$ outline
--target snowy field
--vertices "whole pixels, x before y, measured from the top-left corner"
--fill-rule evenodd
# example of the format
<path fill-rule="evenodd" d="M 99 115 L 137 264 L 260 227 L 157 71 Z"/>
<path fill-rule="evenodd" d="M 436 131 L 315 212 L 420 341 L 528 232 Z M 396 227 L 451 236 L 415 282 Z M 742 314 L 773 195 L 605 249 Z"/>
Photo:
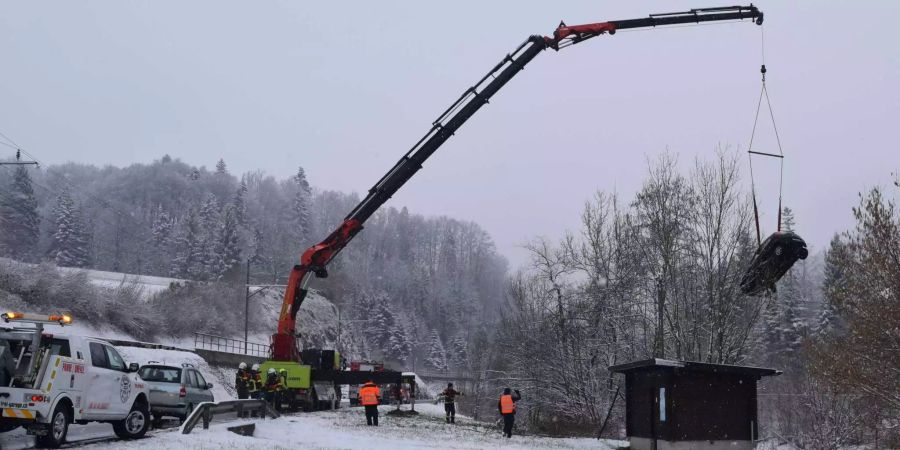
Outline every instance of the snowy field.
<path fill-rule="evenodd" d="M 365 449 L 370 450 L 435 448 L 448 449 L 517 448 L 556 449 L 589 449 L 610 450 L 626 443 L 619 441 L 602 441 L 586 438 L 559 438 L 515 436 L 511 439 L 504 439 L 497 429 L 458 415 L 454 426 L 445 424 L 442 405 L 418 404 L 415 408 L 422 413 L 416 417 L 393 417 L 385 414 L 394 407 L 381 407 L 380 427 L 366 427 L 363 409 L 345 407 L 339 410 L 296 414 L 273 420 L 258 421 L 255 437 L 244 437 L 228 432 L 221 427 L 212 427 L 208 430 L 197 429 L 187 436 L 176 430 L 155 432 L 147 439 L 131 442 L 101 442 L 79 447 L 90 449 L 107 449 L 111 448 L 134 449 L 151 448 L 164 450 L 197 449 L 273 449 Z"/>
<path fill-rule="evenodd" d="M 167 290 L 172 283 L 184 282 L 181 280 L 172 278 L 142 275 L 138 275 L 87 269 L 72 268 L 66 267 L 59 267 L 59 270 L 65 273 L 77 273 L 84 272 L 92 284 L 102 287 L 115 288 L 125 284 L 134 283 L 141 287 L 146 294 L 151 294 Z"/>
<path fill-rule="evenodd" d="M 151 431 L 144 439 L 133 441 L 115 440 L 110 424 L 75 425 L 70 428 L 69 443 L 65 446 L 89 449 L 150 449 L 171 450 L 194 449 L 206 450 L 221 449 L 250 450 L 321 449 L 364 449 L 368 450 L 411 449 L 474 449 L 493 448 L 516 449 L 580 449 L 613 450 L 628 443 L 624 441 L 599 440 L 588 438 L 557 438 L 515 435 L 510 439 L 503 438 L 497 428 L 457 415 L 455 425 L 445 424 L 442 405 L 417 404 L 415 409 L 422 414 L 414 417 L 393 417 L 386 414 L 393 406 L 381 406 L 380 427 L 366 427 L 362 408 L 350 408 L 345 406 L 338 410 L 288 415 L 272 420 L 258 420 L 254 437 L 239 436 L 227 431 L 225 427 L 244 422 L 214 425 L 208 430 L 197 428 L 190 434 L 184 436 L 178 427 Z M 14 450 L 33 447 L 33 438 L 25 436 L 22 429 L 0 435 L 0 448 Z"/>

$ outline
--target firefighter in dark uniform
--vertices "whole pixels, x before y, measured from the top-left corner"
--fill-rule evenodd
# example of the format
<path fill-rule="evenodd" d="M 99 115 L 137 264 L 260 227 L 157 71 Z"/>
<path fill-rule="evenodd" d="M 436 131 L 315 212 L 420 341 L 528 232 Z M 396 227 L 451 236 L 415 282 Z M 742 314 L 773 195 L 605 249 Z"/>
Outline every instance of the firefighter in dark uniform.
<path fill-rule="evenodd" d="M 370 380 L 365 383 L 359 390 L 359 395 L 360 403 L 364 406 L 367 423 L 368 426 L 378 426 L 378 419 L 379 415 L 378 411 L 378 407 L 380 400 L 380 390 L 374 382 Z"/>
<path fill-rule="evenodd" d="M 239 365 L 239 369 L 236 373 L 235 382 L 235 386 L 238 398 L 239 399 L 245 399 L 249 398 L 249 394 L 248 385 L 250 378 L 250 373 L 245 362 L 241 362 Z"/>
<path fill-rule="evenodd" d="M 506 387 L 498 402 L 498 409 L 503 418 L 504 424 L 503 433 L 507 438 L 511 438 L 515 420 L 516 404 L 522 397 L 517 389 L 512 393 L 510 388 Z"/>
<path fill-rule="evenodd" d="M 280 411 L 282 406 L 285 402 L 285 398 L 287 395 L 287 369 L 281 368 L 278 373 L 279 379 L 279 386 L 278 390 L 276 394 L 276 409 Z"/>
<path fill-rule="evenodd" d="M 267 372 L 265 384 L 265 399 L 274 409 L 281 409 L 277 402 L 281 387 L 281 380 L 275 368 L 269 368 Z"/>
<path fill-rule="evenodd" d="M 260 399 L 262 385 L 261 380 L 259 373 L 259 364 L 254 364 L 250 370 L 248 378 L 247 383 L 249 398 L 254 399 Z"/>
<path fill-rule="evenodd" d="M 451 381 L 445 390 L 440 394 L 443 398 L 446 415 L 446 419 L 447 423 L 455 423 L 455 415 L 456 411 L 455 404 L 455 398 L 464 394 L 454 389 Z"/>

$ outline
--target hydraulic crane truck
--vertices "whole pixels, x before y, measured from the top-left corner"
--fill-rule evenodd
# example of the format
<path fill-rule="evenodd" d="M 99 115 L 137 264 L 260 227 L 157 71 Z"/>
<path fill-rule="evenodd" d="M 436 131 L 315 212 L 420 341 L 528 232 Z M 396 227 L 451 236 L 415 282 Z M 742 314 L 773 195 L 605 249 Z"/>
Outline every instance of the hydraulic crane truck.
<path fill-rule="evenodd" d="M 660 27 L 661 26 L 747 19 L 759 25 L 763 23 L 763 13 L 752 4 L 748 6 L 737 6 L 695 9 L 683 12 L 656 14 L 637 19 L 619 20 L 572 26 L 561 23 L 551 36 L 533 35 L 504 58 L 473 86 L 464 91 L 462 95 L 433 122 L 430 129 L 368 192 L 367 196 L 346 216 L 341 224 L 326 238 L 303 252 L 299 263 L 292 268 L 280 312 L 277 331 L 271 338 L 271 358 L 262 366 L 288 369 L 287 390 L 299 401 L 308 401 L 316 397 L 315 386 L 317 381 L 334 384 L 360 384 L 373 377 L 376 383 L 400 382 L 400 372 L 384 371 L 378 373 L 340 370 L 336 367 L 327 367 L 319 361 L 302 361 L 295 321 L 298 311 L 308 292 L 307 287 L 312 275 L 319 278 L 328 277 L 327 266 L 363 227 L 366 220 L 400 189 L 422 166 L 425 161 L 439 148 L 496 93 L 538 55 L 548 49 L 558 50 L 604 34 L 613 35 L 619 30 Z"/>

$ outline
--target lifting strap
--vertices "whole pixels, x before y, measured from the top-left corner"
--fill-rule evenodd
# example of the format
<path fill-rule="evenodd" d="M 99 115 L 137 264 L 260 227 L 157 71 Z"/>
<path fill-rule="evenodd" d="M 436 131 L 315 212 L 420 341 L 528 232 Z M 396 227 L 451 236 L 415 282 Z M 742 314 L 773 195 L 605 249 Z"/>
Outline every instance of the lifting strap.
<path fill-rule="evenodd" d="M 761 74 L 761 90 L 748 149 L 748 156 L 750 164 L 751 184 L 751 189 L 756 230 L 758 245 L 761 244 L 761 235 L 758 208 L 755 189 L 755 181 L 753 171 L 753 155 L 756 155 L 779 158 L 780 162 L 779 191 L 777 231 L 781 231 L 782 211 L 783 175 L 784 156 L 771 103 L 766 88 L 766 74 L 767 70 L 764 61 L 764 36 L 763 38 L 763 49 L 762 51 L 763 63 L 760 70 Z M 765 98 L 768 108 L 775 135 L 778 148 L 778 154 L 753 151 L 753 143 L 757 126 L 763 98 Z"/>

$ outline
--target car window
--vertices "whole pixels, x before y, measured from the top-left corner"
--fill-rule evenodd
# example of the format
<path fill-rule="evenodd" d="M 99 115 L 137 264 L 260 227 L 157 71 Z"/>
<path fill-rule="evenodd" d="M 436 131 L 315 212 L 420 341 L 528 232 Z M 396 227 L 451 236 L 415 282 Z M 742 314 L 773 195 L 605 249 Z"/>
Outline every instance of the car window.
<path fill-rule="evenodd" d="M 195 372 L 197 379 L 198 384 L 197 387 L 204 389 L 205 389 L 207 384 L 205 380 L 199 372 L 200 371 L 195 371 Z"/>
<path fill-rule="evenodd" d="M 51 355 L 57 355 L 61 356 L 70 357 L 71 355 L 70 350 L 69 343 L 68 339 L 54 338 L 51 341 Z"/>
<path fill-rule="evenodd" d="M 125 362 L 118 353 L 117 351 L 110 346 L 104 346 L 108 357 L 109 368 L 115 370 L 125 370 L 126 366 Z"/>
<path fill-rule="evenodd" d="M 172 367 L 156 366 L 144 366 L 139 370 L 139 375 L 143 380 L 151 382 L 180 383 L 181 377 L 181 369 Z"/>
<path fill-rule="evenodd" d="M 95 367 L 100 367 L 107 368 L 109 367 L 107 355 L 104 349 L 103 345 L 95 342 L 91 342 L 89 346 L 90 350 L 92 365 Z"/>
<path fill-rule="evenodd" d="M 197 375 L 196 371 L 192 370 L 189 371 L 190 381 L 190 386 L 193 387 L 198 388 L 200 387 L 197 379 Z"/>

